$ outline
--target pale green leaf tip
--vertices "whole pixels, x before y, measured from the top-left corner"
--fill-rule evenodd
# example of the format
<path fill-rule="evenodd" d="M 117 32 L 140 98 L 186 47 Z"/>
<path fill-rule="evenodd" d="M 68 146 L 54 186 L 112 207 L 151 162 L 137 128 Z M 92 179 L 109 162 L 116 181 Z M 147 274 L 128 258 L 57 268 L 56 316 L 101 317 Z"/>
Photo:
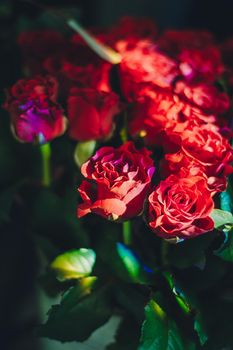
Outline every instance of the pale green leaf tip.
<path fill-rule="evenodd" d="M 95 262 L 96 256 L 95 252 L 90 249 L 83 248 L 79 249 L 68 251 L 56 257 L 50 266 L 55 273 L 58 280 L 63 281 L 71 279 L 75 279 L 85 277 L 89 275 L 92 271 Z"/>
<path fill-rule="evenodd" d="M 79 142 L 77 145 L 74 152 L 74 160 L 76 164 L 80 167 L 93 155 L 96 145 L 96 141 L 94 140 L 89 140 L 91 141 Z"/>

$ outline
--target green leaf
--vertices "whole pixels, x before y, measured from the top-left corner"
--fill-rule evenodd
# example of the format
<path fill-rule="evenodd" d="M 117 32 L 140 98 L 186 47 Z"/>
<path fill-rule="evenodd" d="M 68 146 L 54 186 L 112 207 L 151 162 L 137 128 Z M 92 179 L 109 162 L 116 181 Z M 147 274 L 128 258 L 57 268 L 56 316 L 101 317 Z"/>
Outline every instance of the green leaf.
<path fill-rule="evenodd" d="M 204 345 L 208 339 L 208 337 L 206 331 L 206 327 L 203 320 L 202 315 L 199 310 L 198 312 L 197 310 L 196 316 L 195 314 L 194 328 L 198 335 L 201 345 Z"/>
<path fill-rule="evenodd" d="M 82 277 L 88 276 L 92 272 L 93 266 L 95 262 L 96 256 L 95 252 L 90 249 L 82 248 L 80 249 L 76 249 L 68 251 L 56 257 L 54 261 L 51 263 L 51 267 L 56 273 L 57 277 L 60 281 L 64 281 L 70 279 L 76 279 Z"/>
<path fill-rule="evenodd" d="M 174 278 L 173 275 L 168 272 L 165 272 L 164 275 L 168 282 L 171 289 L 175 296 L 175 298 L 178 304 L 185 314 L 187 314 L 190 316 L 194 315 L 194 328 L 198 335 L 201 345 L 202 345 L 207 341 L 208 337 L 206 329 L 206 326 L 202 317 L 202 314 L 200 310 L 200 306 L 198 301 L 194 294 L 189 291 L 188 292 L 182 288 L 181 287 Z M 192 312 L 195 311 L 194 313 Z"/>
<path fill-rule="evenodd" d="M 186 240 L 176 245 L 169 245 L 168 258 L 169 262 L 171 265 L 181 269 L 187 268 L 193 266 L 197 266 L 199 267 L 201 263 L 205 262 L 205 257 L 207 248 L 211 244 L 215 237 L 212 233 L 210 234 L 201 235 L 194 239 Z"/>
<path fill-rule="evenodd" d="M 96 146 L 96 142 L 95 140 L 91 140 L 89 141 L 83 142 L 79 142 L 76 147 L 75 149 L 74 156 L 75 162 L 80 168 L 83 163 L 84 163 L 92 156 Z"/>
<path fill-rule="evenodd" d="M 136 255 L 128 247 L 121 243 L 117 243 L 117 251 L 124 265 L 124 266 L 132 281 L 132 282 L 141 283 L 146 283 L 149 281 L 149 277 L 146 273 L 146 267 L 141 263 Z M 147 267 L 147 271 L 149 271 L 148 269 Z"/>
<path fill-rule="evenodd" d="M 211 213 L 211 215 L 210 215 L 214 222 L 215 227 L 216 229 L 220 229 L 226 225 L 231 224 L 229 225 L 233 225 L 233 216 L 230 212 L 221 210 L 219 209 L 214 209 Z"/>
<path fill-rule="evenodd" d="M 92 291 L 96 278 L 94 277 L 88 277 L 79 280 L 76 286 L 71 288 L 64 294 L 60 305 L 56 305 L 51 308 L 47 322 L 39 328 L 39 336 L 46 337 L 64 342 L 71 341 L 84 341 L 90 336 L 92 332 L 104 324 L 110 317 L 112 312 L 108 296 L 108 290 L 106 286 L 99 289 Z"/>
<path fill-rule="evenodd" d="M 134 319 L 129 315 L 124 318 L 123 318 L 118 327 L 117 331 L 115 335 L 115 342 L 110 344 L 107 348 L 107 350 L 133 350 L 137 349 L 139 343 L 140 333 L 140 324 L 136 323 Z"/>
<path fill-rule="evenodd" d="M 221 193 L 220 196 L 220 205 L 221 209 L 228 212 L 232 212 L 233 208 L 233 196 L 229 188 L 229 190 L 226 191 Z"/>
<path fill-rule="evenodd" d="M 225 211 L 232 212 L 233 212 L 233 189 L 232 184 L 233 178 L 231 175 L 228 180 L 227 190 L 221 193 L 220 194 L 220 208 Z"/>
<path fill-rule="evenodd" d="M 141 343 L 138 350 L 187 350 L 183 341 L 180 333 L 174 321 L 169 319 L 164 311 L 154 300 L 151 300 L 145 308 L 145 312 L 146 318 L 143 324 L 142 328 Z"/>
<path fill-rule="evenodd" d="M 136 285 L 127 283 L 118 283 L 118 284 L 115 288 L 114 292 L 117 303 L 121 308 L 121 309 L 125 310 L 132 320 L 135 320 L 140 326 L 144 319 L 144 307 L 147 302 L 150 295 L 150 289 L 148 289 L 142 293 L 141 289 L 136 287 L 141 287 Z"/>
<path fill-rule="evenodd" d="M 233 230 L 232 230 L 228 232 L 224 232 L 225 236 L 225 239 L 222 245 L 219 249 L 214 252 L 214 254 L 226 261 L 231 262 L 233 262 Z"/>

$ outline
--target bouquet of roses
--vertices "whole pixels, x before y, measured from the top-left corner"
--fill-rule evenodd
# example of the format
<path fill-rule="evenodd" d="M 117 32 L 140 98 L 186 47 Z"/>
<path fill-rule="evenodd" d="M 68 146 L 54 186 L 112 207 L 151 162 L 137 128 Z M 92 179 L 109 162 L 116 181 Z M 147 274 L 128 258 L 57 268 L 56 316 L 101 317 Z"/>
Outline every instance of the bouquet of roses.
<path fill-rule="evenodd" d="M 63 341 L 84 341 L 113 315 L 120 315 L 120 322 L 115 341 L 108 349 L 162 350 L 167 349 L 228 349 L 231 332 L 226 330 L 221 340 L 216 340 L 216 321 L 224 316 L 215 316 L 217 303 L 220 313 L 232 306 L 232 297 L 220 294 L 219 287 L 224 284 L 229 292 L 233 289 L 228 284 L 233 253 L 231 201 L 233 189 L 227 179 L 232 172 L 233 150 L 230 143 L 232 136 L 231 130 L 233 79 L 233 41 L 219 42 L 207 31 L 160 31 L 151 20 L 123 18 L 113 28 L 84 30 L 74 19 L 66 22 L 76 33 L 68 37 L 56 31 L 41 30 L 20 33 L 18 39 L 25 76 L 7 90 L 4 106 L 9 115 L 12 133 L 19 142 L 33 144 L 24 147 L 36 147 L 42 158 L 36 158 L 41 179 L 33 176 L 21 185 L 20 195 L 28 205 L 29 225 L 46 260 L 47 270 L 39 280 L 49 295 L 62 294 L 60 304 L 51 308 L 46 323 L 38 327 L 39 335 Z"/>

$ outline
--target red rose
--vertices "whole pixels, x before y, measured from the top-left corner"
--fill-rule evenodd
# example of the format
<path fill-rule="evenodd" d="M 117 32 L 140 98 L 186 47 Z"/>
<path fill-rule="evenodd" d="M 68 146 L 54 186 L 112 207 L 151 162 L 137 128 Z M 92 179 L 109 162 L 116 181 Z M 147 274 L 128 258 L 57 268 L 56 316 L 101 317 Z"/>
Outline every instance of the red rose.
<path fill-rule="evenodd" d="M 196 106 L 207 113 L 212 113 L 215 115 L 220 115 L 224 113 L 228 110 L 230 106 L 230 102 L 229 98 L 227 94 L 218 90 L 214 85 L 198 84 L 193 85 L 185 83 L 184 81 L 178 81 L 175 85 L 174 92 L 182 98 L 188 102 Z"/>
<path fill-rule="evenodd" d="M 26 102 L 30 99 L 31 100 L 36 100 L 38 99 L 42 101 L 48 99 L 53 102 L 56 102 L 58 91 L 58 85 L 57 81 L 54 77 L 50 76 L 39 76 L 39 75 L 32 78 L 19 80 L 16 84 L 11 87 L 9 94 L 7 103 L 13 103 L 17 104 L 17 101 L 22 103 Z"/>
<path fill-rule="evenodd" d="M 150 194 L 148 208 L 148 224 L 157 235 L 166 239 L 178 237 L 179 238 L 191 238 L 212 230 L 214 227 L 214 222 L 209 216 L 214 206 L 213 200 L 209 191 L 204 177 L 198 176 L 185 175 L 185 172 L 182 177 L 173 175 L 169 176 L 166 180 L 160 182 L 159 186 Z"/>
<path fill-rule="evenodd" d="M 140 40 L 135 42 L 133 46 L 126 42 L 122 44 L 121 50 L 119 50 L 123 58 L 119 67 L 120 81 L 123 93 L 126 98 L 131 101 L 137 94 L 138 84 L 143 83 L 150 83 L 156 86 L 163 88 L 171 89 L 174 79 L 178 76 L 179 72 L 177 64 L 174 60 L 158 50 L 156 45 L 154 43 L 147 40 Z"/>
<path fill-rule="evenodd" d="M 208 46 L 210 47 L 199 49 L 191 49 L 183 48 L 178 57 L 180 62 L 179 66 L 182 74 L 185 78 L 185 80 L 189 81 L 202 82 L 212 82 L 216 81 L 220 77 L 224 70 L 223 64 L 221 58 L 220 51 L 216 47 L 212 47 Z"/>
<path fill-rule="evenodd" d="M 233 150 L 228 141 L 228 140 L 221 136 L 221 134 L 212 126 L 207 124 L 199 127 L 195 127 L 191 130 L 186 130 L 182 137 L 181 150 L 190 158 L 196 162 L 206 167 L 208 173 L 211 175 L 221 174 L 228 175 L 231 170 L 230 164 L 233 160 Z"/>
<path fill-rule="evenodd" d="M 56 103 L 57 89 L 57 83 L 55 79 L 51 77 L 46 77 L 38 76 L 32 79 L 28 79 L 20 80 L 8 91 L 7 100 L 4 106 L 6 110 L 10 113 L 12 127 L 15 135 L 21 142 L 36 142 L 43 143 L 49 141 L 58 136 L 64 133 L 66 125 L 66 120 L 63 115 L 63 111 L 59 104 Z"/>
<path fill-rule="evenodd" d="M 186 129 L 183 133 L 180 145 L 180 150 L 176 153 L 165 155 L 165 161 L 161 163 L 161 172 L 163 176 L 167 176 L 172 173 L 178 174 L 181 168 L 192 169 L 196 169 L 196 171 L 202 173 L 206 176 L 209 189 L 210 189 L 213 195 L 217 192 L 221 192 L 225 190 L 226 186 L 226 176 L 233 172 L 232 166 L 230 165 L 233 160 L 233 152 L 232 148 L 226 139 L 217 131 L 215 126 L 207 124 L 199 127 L 195 127 L 190 130 Z"/>
<path fill-rule="evenodd" d="M 109 147 L 103 147 L 97 151 L 95 155 L 87 162 L 82 166 L 81 171 L 87 180 L 83 181 L 81 185 L 78 189 L 84 202 L 78 206 L 78 218 L 90 213 L 95 213 L 109 219 L 114 219 L 127 220 L 140 214 L 143 210 L 143 205 L 151 186 L 151 179 L 155 170 L 152 159 L 150 157 L 150 152 L 144 148 L 137 150 L 131 141 L 117 148 Z"/>
<path fill-rule="evenodd" d="M 175 135 L 180 135 L 188 128 L 198 125 L 204 124 L 207 122 L 215 122 L 216 118 L 201 111 L 187 102 L 181 101 L 178 96 L 164 89 L 154 89 L 150 86 L 145 86 L 140 89 L 139 87 L 137 94 L 138 96 L 131 109 L 129 121 L 129 133 L 134 137 L 138 135 L 143 137 L 147 144 L 163 146 L 168 150 L 168 137 L 174 142 Z"/>
<path fill-rule="evenodd" d="M 81 89 L 73 88 L 68 99 L 69 134 L 71 138 L 79 141 L 96 140 L 102 140 L 110 136 L 114 127 L 114 117 L 120 112 L 119 103 L 119 98 L 114 92 L 102 92 L 91 89 Z"/>
<path fill-rule="evenodd" d="M 65 49 L 50 55 L 43 61 L 43 67 L 48 73 L 59 77 L 65 85 L 66 89 L 73 85 L 80 87 L 94 88 L 101 91 L 110 91 L 109 78 L 109 72 L 111 68 L 111 64 L 103 60 L 94 52 L 82 40 L 78 41 L 73 39 Z"/>

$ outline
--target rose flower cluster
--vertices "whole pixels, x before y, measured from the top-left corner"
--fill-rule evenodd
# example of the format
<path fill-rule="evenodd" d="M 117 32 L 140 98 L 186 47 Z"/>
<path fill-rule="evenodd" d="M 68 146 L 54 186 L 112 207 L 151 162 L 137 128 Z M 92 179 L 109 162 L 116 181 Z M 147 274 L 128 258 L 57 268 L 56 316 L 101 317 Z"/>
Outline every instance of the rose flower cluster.
<path fill-rule="evenodd" d="M 47 142 L 64 133 L 74 141 L 82 142 L 96 140 L 98 149 L 95 154 L 82 165 L 81 170 L 84 179 L 78 189 L 82 202 L 78 207 L 77 216 L 82 217 L 89 213 L 95 213 L 107 219 L 121 222 L 140 215 L 155 234 L 166 239 L 175 239 L 191 238 L 212 230 L 214 225 L 210 215 L 214 207 L 214 197 L 227 188 L 227 177 L 232 171 L 233 152 L 230 143 L 232 135 L 230 124 L 233 83 L 233 66 L 229 58 L 233 50 L 233 41 L 228 41 L 220 45 L 210 33 L 203 31 L 171 31 L 159 32 L 152 20 L 125 18 L 108 30 L 89 30 L 99 41 L 110 47 L 121 55 L 121 62 L 115 66 L 99 57 L 77 33 L 67 39 L 57 32 L 43 31 L 21 33 L 18 40 L 28 78 L 19 81 L 8 90 L 4 107 L 9 112 L 13 131 L 16 137 L 23 142 Z M 122 128 L 128 139 L 121 142 Z"/>

